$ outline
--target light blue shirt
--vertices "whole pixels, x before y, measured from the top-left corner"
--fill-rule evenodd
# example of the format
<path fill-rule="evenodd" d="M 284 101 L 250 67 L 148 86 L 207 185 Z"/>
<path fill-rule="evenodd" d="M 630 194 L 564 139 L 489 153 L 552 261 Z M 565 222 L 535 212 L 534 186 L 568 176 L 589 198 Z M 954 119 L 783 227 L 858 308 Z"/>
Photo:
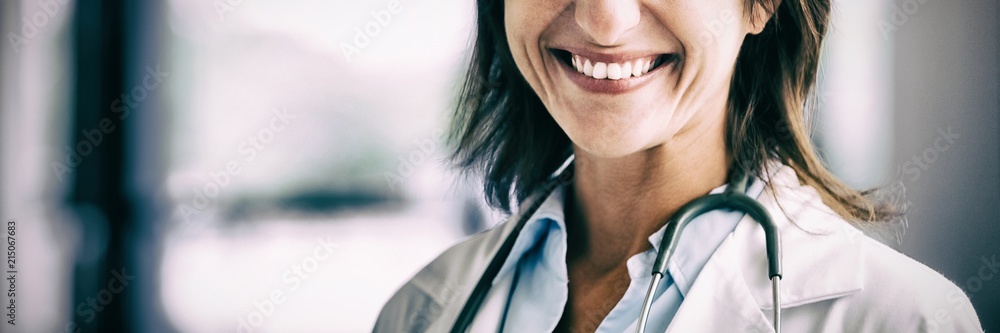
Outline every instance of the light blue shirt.
<path fill-rule="evenodd" d="M 565 186 L 554 191 L 526 223 L 495 280 L 494 285 L 514 280 L 504 320 L 504 332 L 552 332 L 561 318 L 568 299 L 568 277 L 566 259 L 567 245 L 564 209 Z M 647 331 L 665 331 L 700 272 L 719 245 L 734 229 L 745 214 L 717 209 L 700 216 L 685 227 L 677 249 L 668 263 L 668 272 L 655 292 Z M 653 248 L 628 259 L 626 264 L 631 281 L 621 300 L 607 300 L 616 304 L 600 324 L 596 333 L 633 332 L 651 279 L 651 268 L 658 252 L 665 228 L 661 229 L 648 238 Z M 761 181 L 753 181 L 746 193 L 756 199 L 764 189 Z M 709 193 L 720 193 L 727 187 L 723 184 Z"/>

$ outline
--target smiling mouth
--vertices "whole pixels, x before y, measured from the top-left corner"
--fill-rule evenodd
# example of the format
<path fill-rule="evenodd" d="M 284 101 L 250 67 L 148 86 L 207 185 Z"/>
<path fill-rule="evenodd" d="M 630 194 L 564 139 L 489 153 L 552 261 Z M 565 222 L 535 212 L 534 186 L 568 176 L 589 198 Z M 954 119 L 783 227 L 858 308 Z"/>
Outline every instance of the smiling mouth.
<path fill-rule="evenodd" d="M 618 80 L 641 77 L 646 74 L 674 61 L 678 58 L 676 54 L 666 54 L 636 58 L 618 62 L 597 62 L 580 55 L 574 54 L 569 51 L 558 49 L 549 49 L 554 57 L 579 73 L 591 78 L 601 80 Z"/>

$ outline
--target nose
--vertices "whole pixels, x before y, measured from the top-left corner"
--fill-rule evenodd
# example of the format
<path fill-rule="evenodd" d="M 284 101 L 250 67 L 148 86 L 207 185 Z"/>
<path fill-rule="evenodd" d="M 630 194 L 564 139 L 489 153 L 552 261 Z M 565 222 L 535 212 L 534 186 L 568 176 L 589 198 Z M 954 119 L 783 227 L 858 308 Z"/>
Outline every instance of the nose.
<path fill-rule="evenodd" d="M 640 18 L 640 5 L 638 0 L 576 0 L 575 5 L 575 19 L 578 25 L 598 44 L 605 46 L 613 46 L 629 31 L 638 25 Z"/>

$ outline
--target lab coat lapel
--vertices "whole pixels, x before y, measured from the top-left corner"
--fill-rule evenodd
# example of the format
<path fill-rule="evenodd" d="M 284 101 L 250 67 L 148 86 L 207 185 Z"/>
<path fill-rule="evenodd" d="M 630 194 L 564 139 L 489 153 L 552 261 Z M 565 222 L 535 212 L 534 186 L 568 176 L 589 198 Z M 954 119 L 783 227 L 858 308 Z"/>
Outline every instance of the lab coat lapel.
<path fill-rule="evenodd" d="M 849 295 L 862 289 L 864 256 L 860 242 L 864 237 L 860 231 L 849 225 L 823 204 L 817 192 L 810 187 L 800 185 L 791 168 L 783 167 L 772 178 L 773 191 L 769 188 L 757 199 L 769 211 L 781 234 L 783 253 L 783 275 L 781 291 L 782 309 Z M 683 301 L 667 332 L 773 332 L 769 309 L 773 309 L 763 230 L 756 221 L 746 215 L 739 223 L 734 231 L 719 247 L 706 264 Z"/>
<path fill-rule="evenodd" d="M 446 276 L 455 279 L 442 284 L 455 286 L 453 294 L 442 302 L 445 306 L 439 317 L 432 321 L 432 325 L 428 328 L 427 332 L 449 332 L 454 324 L 465 303 L 469 298 L 473 289 L 485 270 L 490 261 L 496 254 L 504 240 L 511 234 L 517 217 L 493 230 L 487 231 L 489 240 L 482 242 L 482 246 L 476 250 L 484 254 L 480 256 L 471 256 L 467 257 L 480 259 L 461 263 L 454 263 L 450 266 L 455 270 L 461 270 L 466 274 L 452 274 Z M 505 291 L 509 291 L 510 286 L 499 286 L 494 283 L 467 332 L 483 333 L 488 332 L 496 332 L 503 304 L 497 305 L 506 295 Z M 500 305 L 500 310 L 496 309 Z"/>
<path fill-rule="evenodd" d="M 748 288 L 740 271 L 733 264 L 738 260 L 731 235 L 718 248 L 701 271 L 668 327 L 667 332 L 764 332 L 773 331 L 772 326 L 761 310 Z"/>
<path fill-rule="evenodd" d="M 490 262 L 497 254 L 501 246 L 507 238 L 511 236 L 516 226 L 523 223 L 534 214 L 535 209 L 527 209 L 539 200 L 544 201 L 551 192 L 539 192 L 525 200 L 521 205 L 518 213 L 496 228 L 484 232 L 485 239 L 480 242 L 463 257 L 466 261 L 462 262 L 450 262 L 447 268 L 452 271 L 448 274 L 441 274 L 449 281 L 442 281 L 440 285 L 453 286 L 448 293 L 431 292 L 435 294 L 448 294 L 447 298 L 442 296 L 439 302 L 445 305 L 440 315 L 433 320 L 427 331 L 432 332 L 449 332 L 471 294 L 475 286 L 483 275 Z M 502 310 L 509 292 L 510 284 L 504 285 L 495 281 L 469 328 L 469 332 L 481 333 L 486 332 L 496 332 L 502 314 Z"/>
<path fill-rule="evenodd" d="M 772 179 L 773 192 L 768 190 L 758 199 L 768 210 L 780 232 L 783 250 L 782 259 L 781 300 L 783 308 L 818 302 L 847 295 L 862 290 L 864 283 L 864 256 L 862 242 L 865 237 L 862 232 L 845 221 L 823 203 L 819 193 L 811 187 L 801 185 L 791 168 L 782 167 Z M 773 309 L 770 281 L 768 277 L 763 229 L 749 217 L 745 217 L 734 232 L 734 244 L 739 252 L 739 259 L 733 263 L 733 267 L 742 273 L 745 282 L 761 309 Z"/>
<path fill-rule="evenodd" d="M 494 284 L 482 306 L 478 314 L 471 324 L 469 331 L 471 333 L 497 333 L 499 329 L 507 299 L 509 295 L 513 280 L 511 279 L 505 279 Z"/>

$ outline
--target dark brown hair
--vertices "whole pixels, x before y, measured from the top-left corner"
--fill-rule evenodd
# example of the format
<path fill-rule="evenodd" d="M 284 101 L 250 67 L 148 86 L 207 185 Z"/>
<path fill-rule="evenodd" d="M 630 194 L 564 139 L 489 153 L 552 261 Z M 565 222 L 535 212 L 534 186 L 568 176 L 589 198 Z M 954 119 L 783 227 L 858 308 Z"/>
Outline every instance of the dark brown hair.
<path fill-rule="evenodd" d="M 772 14 L 761 33 L 747 36 L 739 53 L 728 99 L 727 130 L 727 145 L 733 157 L 734 166 L 760 178 L 766 173 L 767 160 L 777 160 L 793 169 L 803 183 L 814 187 L 827 205 L 844 218 L 855 223 L 885 220 L 899 214 L 894 207 L 870 198 L 870 192 L 859 192 L 842 183 L 824 166 L 813 147 L 806 120 L 806 110 L 813 95 L 823 39 L 829 23 L 830 0 L 746 0 L 745 13 L 753 18 L 756 10 L 762 10 Z M 461 90 L 451 132 L 452 142 L 456 144 L 451 158 L 465 171 L 482 173 L 487 201 L 495 207 L 509 213 L 512 201 L 522 201 L 548 178 L 571 153 L 571 141 L 550 115 L 515 65 L 505 34 L 503 0 L 478 0 L 478 27 L 470 66 Z"/>

